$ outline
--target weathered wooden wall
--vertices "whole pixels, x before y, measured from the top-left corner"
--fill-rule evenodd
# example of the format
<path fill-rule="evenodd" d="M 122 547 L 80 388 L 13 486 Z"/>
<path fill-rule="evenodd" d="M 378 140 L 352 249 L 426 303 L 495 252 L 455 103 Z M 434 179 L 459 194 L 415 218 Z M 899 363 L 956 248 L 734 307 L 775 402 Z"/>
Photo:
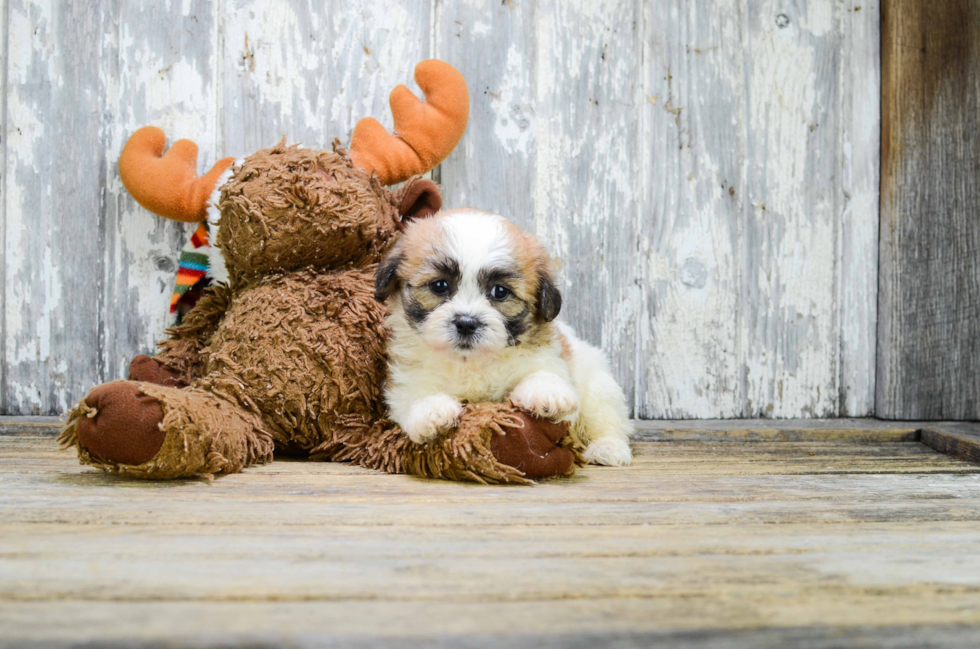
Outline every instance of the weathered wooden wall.
<path fill-rule="evenodd" d="M 97 1 L 3 0 L 5 106 L 3 136 L 3 413 L 59 413 L 99 381 L 121 377 L 132 354 L 149 351 L 160 334 L 183 228 L 139 209 L 122 189 L 114 163 L 131 130 L 148 123 L 201 144 L 202 164 L 218 155 L 243 155 L 280 138 L 326 146 L 334 135 L 346 139 L 358 117 L 370 114 L 391 122 L 386 95 L 423 57 L 438 56 L 460 67 L 471 85 L 472 113 L 469 130 L 455 154 L 437 170 L 448 206 L 466 204 L 500 212 L 539 234 L 561 262 L 568 320 L 587 338 L 603 346 L 639 417 L 861 416 L 873 413 L 878 246 L 879 8 L 874 2 L 741 0 L 345 0 Z"/>
<path fill-rule="evenodd" d="M 878 331 L 878 370 L 877 411 L 882 417 L 929 419 L 980 419 L 980 3 L 976 0 L 945 0 L 936 4 L 913 0 L 886 0 L 883 15 L 882 64 L 881 309 Z"/>

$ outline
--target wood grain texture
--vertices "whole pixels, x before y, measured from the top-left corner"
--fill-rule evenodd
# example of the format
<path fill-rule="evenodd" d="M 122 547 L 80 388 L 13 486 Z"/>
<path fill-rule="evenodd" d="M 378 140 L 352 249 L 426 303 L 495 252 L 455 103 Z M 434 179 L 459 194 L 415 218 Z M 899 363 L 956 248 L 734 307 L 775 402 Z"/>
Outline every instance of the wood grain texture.
<path fill-rule="evenodd" d="M 63 428 L 63 423 L 60 418 L 47 416 L 0 416 L 0 435 L 58 435 Z"/>
<path fill-rule="evenodd" d="M 128 649 L 159 646 L 155 639 L 179 629 L 180 647 L 206 649 L 234 642 L 255 646 L 287 646 L 298 649 L 417 649 L 437 647 L 532 649 L 591 649 L 598 646 L 614 649 L 756 649 L 767 646 L 800 649 L 840 649 L 846 647 L 885 649 L 960 649 L 973 645 L 977 631 L 975 624 L 951 622 L 937 624 L 861 626 L 836 627 L 816 626 L 795 627 L 775 626 L 759 629 L 705 628 L 650 628 L 651 620 L 676 618 L 678 608 L 673 600 L 649 599 L 618 599 L 610 601 L 566 602 L 561 606 L 528 602 L 459 604 L 439 602 L 410 603 L 330 602 L 60 602 L 63 619 L 47 619 L 48 602 L 9 603 L 0 608 L 0 624 L 15 631 L 14 640 L 0 646 L 24 647 L 39 637 L 47 648 L 77 647 L 78 632 L 108 639 L 113 647 Z M 734 614 L 745 606 L 732 601 L 726 605 L 701 607 L 706 621 L 721 613 Z M 958 608 L 969 610 L 973 601 L 970 595 L 943 598 L 951 620 Z M 374 619 L 376 632 L 366 634 L 353 620 Z M 613 628 L 601 632 L 589 628 L 597 619 L 612 620 Z M 904 607 L 893 610 L 896 621 L 906 612 Z M 31 629 L 30 625 L 44 619 L 44 625 Z M 213 629 L 235 629 L 220 635 Z M 438 630 L 426 625 L 435 620 Z M 481 625 L 473 624 L 479 618 L 487 621 Z"/>
<path fill-rule="evenodd" d="M 547 2 L 232 0 L 173 3 L 115 0 L 71 4 L 2 0 L 11 17 L 5 118 L 3 352 L 0 413 L 59 413 L 99 381 L 121 377 L 132 354 L 150 351 L 161 334 L 176 258 L 187 229 L 144 212 L 128 197 L 118 178 L 115 159 L 127 135 L 144 123 L 161 125 L 171 138 L 188 137 L 201 144 L 201 168 L 222 155 L 241 156 L 280 140 L 327 147 L 335 136 L 346 142 L 357 119 L 370 114 L 390 125 L 389 91 L 410 78 L 417 60 L 440 56 L 461 68 L 471 86 L 471 124 L 457 152 L 436 171 L 449 206 L 468 205 L 500 212 L 539 235 L 560 262 L 566 320 L 606 352 L 638 418 L 865 416 L 872 412 L 876 368 L 878 5 L 816 0 L 791 4 L 654 0 Z"/>
<path fill-rule="evenodd" d="M 940 452 L 973 464 L 980 464 L 980 424 L 964 422 L 941 422 L 934 425 L 927 425 L 921 430 L 920 438 L 923 443 Z"/>
<path fill-rule="evenodd" d="M 744 219 L 741 243 L 740 332 L 741 368 L 745 385 L 743 408 L 744 416 L 827 416 L 838 413 L 840 338 L 835 277 L 838 267 L 836 262 L 839 192 L 836 181 L 840 122 L 838 73 L 840 37 L 835 14 L 840 5 L 817 1 L 800 2 L 788 7 L 777 1 L 764 0 L 745 4 L 745 69 L 746 86 L 745 143 L 748 157 L 741 197 Z"/>
<path fill-rule="evenodd" d="M 534 229 L 558 261 L 564 294 L 562 316 L 583 339 L 603 348 L 609 358 L 613 373 L 627 395 L 634 395 L 638 357 L 636 343 L 639 301 L 639 270 L 636 155 L 638 148 L 637 82 L 641 69 L 639 38 L 639 5 L 629 0 L 613 0 L 601 3 L 584 0 L 576 2 L 536 2 L 536 94 L 537 130 L 534 197 Z"/>
<path fill-rule="evenodd" d="M 639 416 L 646 418 L 732 417 L 743 416 L 744 377 L 740 371 L 739 236 L 742 219 L 741 193 L 743 184 L 745 91 L 742 59 L 741 1 L 717 2 L 708 11 L 702 4 L 682 1 L 643 4 L 644 81 L 640 101 L 641 122 L 640 245 L 643 274 L 639 285 L 642 297 L 640 351 L 637 357 Z"/>
<path fill-rule="evenodd" d="M 886 0 L 883 5 L 882 40 L 882 149 L 878 355 L 876 413 L 880 417 L 932 419 L 980 419 L 980 354 L 980 224 L 976 217 L 980 207 L 980 43 L 980 6 L 970 0 L 954 0 L 937 4 L 910 0 Z"/>
<path fill-rule="evenodd" d="M 832 440 L 865 443 L 909 441 L 919 441 L 919 431 L 924 427 L 922 422 L 901 422 L 870 419 L 839 419 L 793 419 L 771 420 L 767 419 L 707 420 L 634 420 L 637 441 L 729 441 L 736 442 L 769 441 L 819 442 Z M 59 418 L 39 416 L 0 416 L 0 435 L 58 435 L 64 425 Z M 968 428 L 972 424 L 962 424 Z"/>
<path fill-rule="evenodd" d="M 869 419 L 791 419 L 773 420 L 757 419 L 753 420 L 740 419 L 736 420 L 689 420 L 681 421 L 649 420 L 636 422 L 636 440 L 641 441 L 690 441 L 733 442 L 818 441 L 845 440 L 854 443 L 872 443 L 906 441 L 912 442 L 919 439 L 920 425 L 913 422 L 887 422 Z M 0 431 L 4 426 L 0 422 Z"/>
<path fill-rule="evenodd" d="M 281 462 L 207 483 L 191 481 L 156 483 L 122 479 L 80 467 L 46 435 L 0 436 L 0 641 L 59 645 L 69 641 L 137 647 L 160 640 L 190 646 L 220 637 L 223 642 L 300 646 L 378 646 L 402 640 L 440 646 L 545 646 L 557 639 L 623 640 L 625 646 L 840 646 L 841 638 L 864 638 L 868 646 L 913 646 L 927 628 L 934 647 L 980 625 L 980 542 L 974 531 L 980 518 L 980 469 L 913 443 L 792 442 L 744 444 L 638 443 L 635 465 L 619 470 L 588 467 L 573 478 L 528 488 L 486 487 L 390 476 L 337 463 Z"/>
<path fill-rule="evenodd" d="M 873 406 L 876 277 L 877 15 L 874 7 L 859 8 L 817 1 L 786 5 L 773 2 L 713 3 L 710 11 L 698 3 L 644 3 L 644 76 L 641 245 L 645 253 L 638 395 L 640 417 L 813 417 L 870 414 Z"/>
<path fill-rule="evenodd" d="M 876 329 L 877 325 L 880 150 L 880 0 L 872 0 L 860 3 L 844 3 L 839 18 L 841 26 L 840 109 L 839 175 L 841 180 L 839 243 L 838 306 L 840 326 L 840 360 L 839 413 L 846 418 L 873 415 L 876 377 Z"/>
<path fill-rule="evenodd" d="M 429 0 L 393 1 L 225 0 L 221 21 L 222 110 L 221 123 L 223 155 L 244 156 L 260 148 L 274 146 L 284 135 L 289 143 L 300 142 L 309 147 L 328 148 L 336 136 L 346 145 L 354 125 L 362 117 L 373 116 L 387 126 L 392 126 L 387 96 L 396 85 L 404 83 L 419 93 L 412 79 L 415 65 L 429 55 L 430 41 Z"/>
<path fill-rule="evenodd" d="M 106 381 L 127 376 L 129 363 L 136 354 L 151 352 L 168 322 L 169 303 L 181 249 L 197 225 L 182 224 L 159 217 L 138 206 L 122 185 L 118 175 L 118 155 L 129 136 L 142 125 L 154 125 L 163 129 L 171 143 L 185 137 L 199 144 L 199 170 L 204 173 L 222 153 L 216 150 L 217 103 L 215 57 L 216 16 L 213 2 L 200 0 L 170 5 L 151 0 L 116 0 L 108 10 L 101 73 L 107 83 L 103 128 L 106 184 L 104 189 L 105 265 L 102 305 L 104 329 L 100 353 Z"/>
<path fill-rule="evenodd" d="M 8 0 L 0 0 L 0 87 L 3 91 L 0 95 L 0 248 L 4 253 L 0 269 L 0 286 L 6 287 L 7 268 L 6 259 L 6 217 L 7 143 L 8 137 L 7 126 L 7 91 L 8 53 Z M 7 413 L 6 382 L 7 367 L 6 352 L 7 345 L 6 328 L 6 288 L 0 290 L 0 413 Z"/>
<path fill-rule="evenodd" d="M 535 94 L 537 83 L 537 57 L 534 4 L 528 2 L 488 3 L 481 0 L 466 0 L 459 2 L 436 2 L 434 18 L 435 56 L 452 62 L 468 81 L 471 99 L 470 125 L 454 153 L 440 165 L 440 179 L 445 204 L 452 206 L 473 206 L 503 215 L 527 230 L 535 231 L 534 190 L 540 115 Z"/>
<path fill-rule="evenodd" d="M 105 82 L 99 72 L 104 56 L 102 35 L 107 12 L 104 2 L 91 1 L 64 3 L 51 0 L 8 0 L 7 46 L 5 219 L 4 264 L 4 391 L 6 411 L 17 413 L 54 414 L 62 411 L 104 376 L 99 353 L 103 340 L 101 308 L 105 271 L 105 233 L 102 211 L 103 192 L 107 180 L 102 122 Z"/>

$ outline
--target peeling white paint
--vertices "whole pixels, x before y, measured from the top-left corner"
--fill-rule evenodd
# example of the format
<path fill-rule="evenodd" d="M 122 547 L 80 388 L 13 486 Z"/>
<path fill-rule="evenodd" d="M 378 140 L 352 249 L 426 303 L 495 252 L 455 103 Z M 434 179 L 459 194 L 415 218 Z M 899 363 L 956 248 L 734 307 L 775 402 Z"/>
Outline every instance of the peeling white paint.
<path fill-rule="evenodd" d="M 103 33 L 102 46 L 105 53 L 127 63 L 116 72 L 104 74 L 105 106 L 114 117 L 105 127 L 107 175 L 106 238 L 108 246 L 105 285 L 105 348 L 102 355 L 107 379 L 125 376 L 130 359 L 137 353 L 151 353 L 169 319 L 167 315 L 179 250 L 195 227 L 166 220 L 139 207 L 126 192 L 117 174 L 116 163 L 124 142 L 136 129 L 149 123 L 164 129 L 170 144 L 181 138 L 191 139 L 199 145 L 199 170 L 206 170 L 221 153 L 216 150 L 217 105 L 211 39 L 216 24 L 213 6 L 199 0 L 183 0 L 168 7 L 146 0 L 125 5 L 115 20 L 119 26 Z M 172 29 L 160 29 L 160 21 L 172 21 L 176 11 L 183 17 Z"/>
<path fill-rule="evenodd" d="M 86 111 L 101 113 L 98 137 L 104 162 L 104 277 L 94 279 L 103 297 L 102 363 L 106 379 L 121 376 L 131 355 L 151 350 L 164 325 L 177 254 L 191 228 L 164 220 L 136 206 L 119 182 L 115 161 L 128 135 L 148 122 L 199 144 L 202 171 L 221 155 L 242 156 L 286 137 L 313 147 L 328 146 L 334 136 L 346 142 L 355 122 L 368 114 L 391 126 L 388 94 L 399 82 L 418 92 L 411 78 L 415 63 L 436 54 L 461 67 L 470 82 L 472 111 L 469 133 L 440 172 L 448 205 L 466 203 L 502 212 L 537 233 L 559 260 L 566 301 L 564 316 L 587 338 L 603 346 L 642 416 L 687 417 L 863 415 L 873 406 L 874 334 L 877 246 L 878 2 L 851 13 L 832 0 L 796 3 L 680 0 L 512 3 L 228 0 L 219 6 L 199 0 L 125 2 L 109 21 L 90 20 L 103 58 L 81 82 L 73 77 L 61 44 L 73 34 L 57 33 L 67 2 L 10 0 L 5 264 L 8 278 L 4 302 L 8 403 L 23 412 L 53 411 L 74 402 L 95 378 L 95 359 L 84 358 L 66 334 L 79 262 L 59 248 L 59 227 L 93 215 L 54 213 L 63 195 L 90 197 L 95 190 L 51 162 L 63 148 L 77 165 L 83 154 L 57 139 L 60 113 L 46 105 L 72 95 Z M 76 341 L 92 335 L 94 323 L 80 323 Z M 36 246 L 39 232 L 57 245 Z"/>
<path fill-rule="evenodd" d="M 397 3 L 357 2 L 296 3 L 272 1 L 248 2 L 233 0 L 225 13 L 224 64 L 226 101 L 238 119 L 225 122 L 226 140 L 234 144 L 231 155 L 244 155 L 260 147 L 271 146 L 284 134 L 289 142 L 302 142 L 310 146 L 328 146 L 335 136 L 346 142 L 355 123 L 362 117 L 373 116 L 390 127 L 391 119 L 387 96 L 396 85 L 404 83 L 417 92 L 412 77 L 415 64 L 425 58 L 424 50 L 428 43 L 428 2 Z"/>
<path fill-rule="evenodd" d="M 865 3 L 862 10 L 844 12 L 841 19 L 843 64 L 840 69 L 840 86 L 848 91 L 841 93 L 841 108 L 843 152 L 841 176 L 843 202 L 841 206 L 839 302 L 841 341 L 841 414 L 848 416 L 866 416 L 875 412 L 878 274 L 879 175 L 880 127 L 880 8 L 878 0 Z"/>
<path fill-rule="evenodd" d="M 533 138 L 536 128 L 536 120 L 533 107 L 521 103 L 517 93 L 522 88 L 527 66 L 518 47 L 512 44 L 508 49 L 505 68 L 497 92 L 489 98 L 496 116 L 494 131 L 497 139 L 505 148 L 506 154 L 517 155 L 527 158 L 530 152 L 528 147 L 534 142 Z"/>
<path fill-rule="evenodd" d="M 807 13 L 803 19 L 803 26 L 808 32 L 814 36 L 819 37 L 825 36 L 833 30 L 834 26 L 834 15 L 835 5 L 840 8 L 841 4 L 830 1 L 811 1 L 806 4 Z M 863 7 L 866 11 L 870 7 Z"/>
<path fill-rule="evenodd" d="M 756 145 L 746 217 L 761 236 L 759 251 L 766 271 L 756 273 L 752 307 L 757 328 L 742 327 L 744 362 L 746 381 L 746 403 L 750 416 L 831 416 L 839 410 L 839 334 L 836 313 L 836 242 L 835 187 L 825 186 L 815 192 L 806 190 L 834 177 L 834 150 L 836 139 L 822 139 L 831 125 L 825 122 L 836 79 L 817 63 L 834 44 L 819 33 L 807 33 L 808 23 L 796 15 L 790 15 L 790 26 L 803 22 L 800 34 L 785 39 L 768 27 L 755 32 L 749 42 L 752 64 L 749 75 L 750 108 L 750 143 Z M 775 11 L 776 3 L 762 5 L 759 12 Z M 821 159 L 813 157 L 823 152 L 829 157 Z"/>
<path fill-rule="evenodd" d="M 44 403 L 39 386 L 36 382 L 31 382 L 27 383 L 17 383 L 12 386 L 12 402 L 17 405 L 20 412 L 24 414 L 38 414 L 42 412 L 47 408 L 49 404 Z"/>

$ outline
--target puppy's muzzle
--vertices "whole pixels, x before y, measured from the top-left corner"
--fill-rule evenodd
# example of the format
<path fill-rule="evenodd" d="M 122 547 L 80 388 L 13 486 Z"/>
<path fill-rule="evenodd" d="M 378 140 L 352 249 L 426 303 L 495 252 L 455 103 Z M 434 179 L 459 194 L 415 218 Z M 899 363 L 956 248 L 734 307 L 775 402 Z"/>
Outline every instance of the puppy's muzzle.
<path fill-rule="evenodd" d="M 459 336 L 464 339 L 472 337 L 484 324 L 476 318 L 466 315 L 458 315 L 453 318 L 453 323 Z"/>

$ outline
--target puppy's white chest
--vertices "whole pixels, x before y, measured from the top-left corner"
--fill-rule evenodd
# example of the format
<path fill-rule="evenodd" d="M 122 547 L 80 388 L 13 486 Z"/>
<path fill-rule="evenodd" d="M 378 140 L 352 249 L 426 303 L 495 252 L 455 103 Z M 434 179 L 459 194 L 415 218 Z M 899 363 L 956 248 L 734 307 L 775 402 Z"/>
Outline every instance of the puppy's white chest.
<path fill-rule="evenodd" d="M 486 401 L 499 402 L 505 400 L 524 377 L 535 371 L 535 367 L 526 367 L 522 364 L 507 360 L 499 360 L 495 362 L 456 361 L 427 363 L 425 373 L 439 391 L 450 394 L 461 400 L 476 402 Z"/>

